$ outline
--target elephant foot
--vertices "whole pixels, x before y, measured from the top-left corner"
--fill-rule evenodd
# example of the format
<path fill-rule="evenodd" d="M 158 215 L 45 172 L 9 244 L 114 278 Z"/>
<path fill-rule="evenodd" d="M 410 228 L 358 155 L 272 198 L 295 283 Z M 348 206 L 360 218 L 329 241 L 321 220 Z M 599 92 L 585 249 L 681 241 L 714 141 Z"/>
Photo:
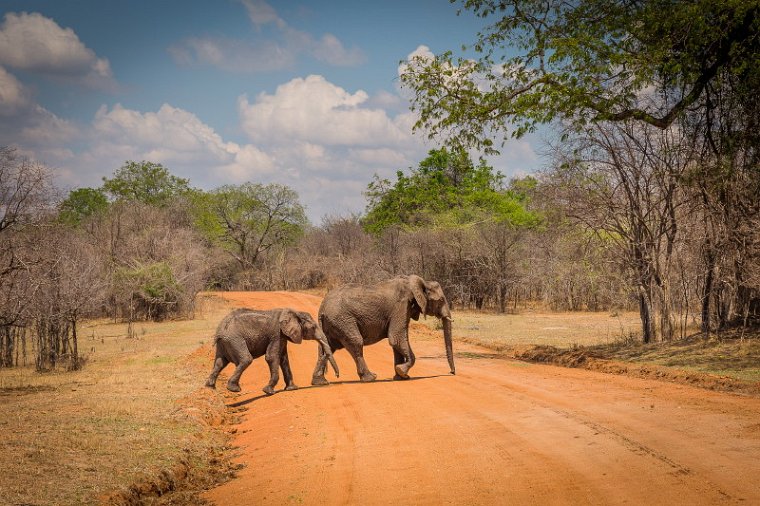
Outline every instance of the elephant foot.
<path fill-rule="evenodd" d="M 393 378 L 394 381 L 401 381 L 408 380 L 411 378 L 407 375 L 408 376 L 402 376 L 398 374 L 395 374 Z"/>
<path fill-rule="evenodd" d="M 275 392 L 274 388 L 272 386 L 268 385 L 262 389 L 265 394 L 270 396 L 274 394 Z"/>
<path fill-rule="evenodd" d="M 217 388 L 216 387 L 215 382 L 206 381 L 205 387 L 213 389 Z"/>
<path fill-rule="evenodd" d="M 299 387 L 297 385 L 293 384 L 289 385 L 287 385 L 284 390 L 286 391 L 290 391 L 297 390 Z"/>
<path fill-rule="evenodd" d="M 326 378 L 322 376 L 323 377 L 313 377 L 311 383 L 314 386 L 322 386 L 329 385 L 328 379 L 327 381 Z"/>
<path fill-rule="evenodd" d="M 227 385 L 227 389 L 232 392 L 239 392 L 241 391 L 241 387 L 236 383 L 228 383 Z"/>
<path fill-rule="evenodd" d="M 362 382 L 372 382 L 376 380 L 377 375 L 371 372 L 368 372 L 363 375 L 360 376 L 361 383 Z"/>
<path fill-rule="evenodd" d="M 395 366 L 395 371 L 397 376 L 399 376 L 404 379 L 408 379 L 409 377 L 408 373 L 409 367 L 404 367 L 403 363 Z"/>

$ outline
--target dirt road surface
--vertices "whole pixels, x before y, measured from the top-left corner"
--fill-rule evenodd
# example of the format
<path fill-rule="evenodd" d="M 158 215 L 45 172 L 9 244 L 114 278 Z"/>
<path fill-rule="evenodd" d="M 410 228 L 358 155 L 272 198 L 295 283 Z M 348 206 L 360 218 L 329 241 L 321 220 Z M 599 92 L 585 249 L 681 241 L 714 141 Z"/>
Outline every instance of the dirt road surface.
<path fill-rule="evenodd" d="M 413 325 L 412 342 L 418 360 L 411 372 L 414 380 L 394 383 L 392 351 L 385 341 L 364 349 L 366 360 L 379 379 L 371 384 L 358 383 L 354 363 L 344 349 L 335 354 L 342 373 L 338 381 L 328 369 L 329 387 L 310 387 L 310 379 L 317 353 L 314 341 L 288 347 L 296 382 L 302 389 L 265 396 L 260 391 L 268 379 L 266 363 L 258 358 L 243 376 L 243 391 L 226 402 L 233 408 L 245 407 L 234 442 L 238 447 L 235 461 L 244 464 L 237 478 L 204 494 L 218 506 L 258 504 L 398 505 L 417 504 L 760 504 L 760 399 L 655 381 L 499 359 L 486 350 L 455 343 L 457 376 L 449 375 L 442 336 Z M 229 294 L 237 304 L 258 308 L 291 306 L 317 314 L 319 297 L 283 292 Z"/>

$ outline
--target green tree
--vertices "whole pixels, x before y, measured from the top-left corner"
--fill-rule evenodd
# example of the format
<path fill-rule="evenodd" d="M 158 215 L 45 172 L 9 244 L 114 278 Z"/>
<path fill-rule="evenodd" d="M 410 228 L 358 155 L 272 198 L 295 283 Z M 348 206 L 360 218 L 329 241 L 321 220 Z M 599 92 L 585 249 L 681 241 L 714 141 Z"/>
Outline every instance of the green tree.
<path fill-rule="evenodd" d="M 173 175 L 162 165 L 147 161 L 136 162 L 128 161 L 115 172 L 112 178 L 103 178 L 102 190 L 116 200 L 134 200 L 153 205 L 166 205 L 171 199 L 187 193 L 190 189 L 188 180 Z"/>
<path fill-rule="evenodd" d="M 448 133 L 450 143 L 495 151 L 493 136 L 520 136 L 556 118 L 582 127 L 587 121 L 635 119 L 664 129 L 704 95 L 708 85 L 725 74 L 740 76 L 756 66 L 760 55 L 760 2 L 756 0 L 699 0 L 684 2 L 665 0 L 628 1 L 608 0 L 464 0 L 463 7 L 494 23 L 480 33 L 471 48 L 477 58 L 468 59 L 446 52 L 432 58 L 418 56 L 407 62 L 401 77 L 402 84 L 414 92 L 412 107 L 421 116 L 415 127 L 426 129 L 431 137 Z"/>
<path fill-rule="evenodd" d="M 64 223 L 71 225 L 76 225 L 80 224 L 82 220 L 92 215 L 105 211 L 108 207 L 108 201 L 103 191 L 99 189 L 87 188 L 79 188 L 71 191 L 66 199 L 60 204 L 59 211 L 59 220 Z"/>
<path fill-rule="evenodd" d="M 474 165 L 465 150 L 430 150 L 429 155 L 408 175 L 398 170 L 396 182 L 376 177 L 369 185 L 366 194 L 369 200 L 364 225 L 367 231 L 377 234 L 393 225 L 412 227 L 421 227 L 433 225 L 462 225 L 491 220 L 519 225 L 535 224 L 537 218 L 525 209 L 521 201 L 524 197 L 503 188 L 503 176 L 481 160 L 478 165 Z"/>
<path fill-rule="evenodd" d="M 208 193 L 194 192 L 192 196 L 196 226 L 211 242 L 219 245 L 231 254 L 244 270 L 255 266 L 261 254 L 276 246 L 290 245 L 301 236 L 308 222 L 303 207 L 299 202 L 297 193 L 287 186 L 276 184 L 261 185 L 248 182 L 241 185 L 226 185 Z"/>

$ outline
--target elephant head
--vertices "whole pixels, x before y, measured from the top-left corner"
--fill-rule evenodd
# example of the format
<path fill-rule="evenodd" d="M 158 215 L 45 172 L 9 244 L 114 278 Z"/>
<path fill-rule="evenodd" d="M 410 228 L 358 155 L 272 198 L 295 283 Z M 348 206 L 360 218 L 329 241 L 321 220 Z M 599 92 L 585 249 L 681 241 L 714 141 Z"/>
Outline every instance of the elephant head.
<path fill-rule="evenodd" d="M 309 313 L 284 309 L 281 314 L 279 320 L 281 333 L 286 336 L 288 340 L 296 344 L 300 344 L 303 339 L 318 341 L 320 345 L 326 354 L 334 370 L 337 377 L 339 377 L 339 371 L 338 366 L 334 358 L 326 337 L 315 321 Z"/>
<path fill-rule="evenodd" d="M 440 284 L 435 281 L 426 281 L 420 277 L 415 275 L 408 276 L 409 287 L 413 295 L 414 301 L 420 310 L 415 307 L 412 316 L 416 321 L 420 314 L 433 316 L 442 320 L 443 331 L 447 357 L 450 367 L 451 374 L 455 374 L 455 368 L 453 356 L 452 339 L 452 320 L 449 306 Z"/>

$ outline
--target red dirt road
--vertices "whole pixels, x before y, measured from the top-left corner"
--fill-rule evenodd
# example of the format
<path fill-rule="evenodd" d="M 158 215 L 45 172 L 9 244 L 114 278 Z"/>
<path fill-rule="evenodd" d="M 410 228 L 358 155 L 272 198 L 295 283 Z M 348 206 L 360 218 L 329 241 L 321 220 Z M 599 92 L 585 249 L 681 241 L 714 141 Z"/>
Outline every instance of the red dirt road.
<path fill-rule="evenodd" d="M 260 390 L 268 379 L 266 363 L 258 358 L 243 376 L 242 393 L 227 398 L 228 405 L 245 407 L 235 440 L 239 454 L 234 461 L 245 464 L 237 478 L 204 494 L 217 505 L 282 504 L 379 505 L 400 504 L 760 504 L 760 399 L 655 381 L 499 359 L 485 350 L 455 342 L 457 376 L 449 375 L 442 337 L 414 326 L 412 344 L 418 359 L 409 382 L 393 382 L 392 350 L 382 342 L 364 349 L 369 367 L 379 375 L 376 383 L 359 384 L 353 362 L 344 349 L 336 353 L 342 377 L 326 387 L 310 387 L 310 378 L 318 350 L 314 341 L 288 347 L 298 390 L 265 397 Z M 229 294 L 239 304 L 260 309 L 288 306 L 317 313 L 318 297 L 283 292 Z M 328 368 L 328 380 L 336 380 Z"/>

